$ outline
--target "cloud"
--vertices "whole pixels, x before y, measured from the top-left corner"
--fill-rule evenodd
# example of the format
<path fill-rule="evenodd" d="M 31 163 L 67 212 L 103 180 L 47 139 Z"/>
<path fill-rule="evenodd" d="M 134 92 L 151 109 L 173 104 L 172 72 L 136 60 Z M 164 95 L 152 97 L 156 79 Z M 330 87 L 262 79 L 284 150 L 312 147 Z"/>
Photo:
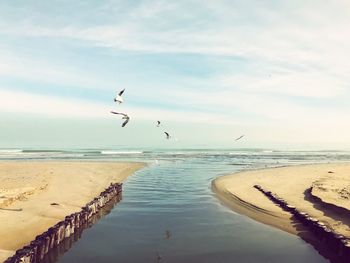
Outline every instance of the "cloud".
<path fill-rule="evenodd" d="M 124 107 L 136 118 L 147 120 L 159 118 L 180 122 L 198 122 L 212 124 L 255 124 L 267 127 L 280 125 L 286 134 L 298 126 L 305 131 L 327 130 L 332 126 L 344 130 L 349 129 L 346 119 L 350 112 L 347 102 L 350 97 L 349 85 L 350 81 L 350 38 L 347 32 L 350 25 L 349 3 L 345 1 L 328 2 L 308 1 L 279 2 L 243 1 L 180 1 L 176 2 L 156 1 L 140 1 L 138 5 L 123 7 L 122 1 L 117 5 L 107 1 L 103 8 L 97 8 L 90 12 L 91 21 L 78 21 L 60 17 L 66 23 L 56 23 L 50 20 L 39 23 L 40 18 L 49 19 L 37 13 L 22 20 L 0 22 L 0 38 L 16 40 L 37 40 L 47 43 L 49 51 L 51 43 L 62 42 L 62 49 L 54 49 L 63 53 L 68 50 L 72 54 L 81 47 L 89 47 L 96 57 L 110 58 L 98 74 L 94 68 L 83 67 L 86 57 L 77 56 L 60 64 L 49 56 L 43 60 L 17 51 L 14 45 L 3 43 L 1 50 L 0 75 L 35 81 L 39 84 L 46 83 L 90 88 L 98 92 L 113 86 L 113 76 L 125 74 L 126 85 L 132 104 Z M 38 95 L 30 92 L 30 88 L 22 93 L 9 92 L 9 86 L 7 90 L 0 90 L 1 110 L 20 113 L 43 114 L 59 117 L 104 118 L 110 105 L 87 100 L 82 93 L 80 99 L 64 99 L 59 97 Z M 147 76 L 157 62 L 140 66 L 142 58 L 133 60 L 122 73 L 121 66 L 115 67 L 121 57 L 116 56 L 122 54 L 124 59 L 162 54 L 157 58 L 163 63 L 153 70 L 159 70 L 158 74 Z M 174 60 L 165 60 L 166 56 L 183 56 L 193 61 L 206 57 L 200 61 L 203 65 L 180 63 Z M 175 76 L 163 69 L 177 67 L 184 71 Z M 206 65 L 205 73 L 193 74 L 194 69 Z M 144 73 L 145 77 L 139 81 L 136 71 Z M 27 49 L 35 49 L 34 44 Z M 163 73 L 169 75 L 162 79 Z M 310 138 L 314 136 L 306 132 Z"/>
<path fill-rule="evenodd" d="M 218 81 L 223 87 L 234 88 L 248 92 L 259 94 L 259 93 L 281 95 L 298 97 L 317 98 L 335 98 L 347 94 L 349 88 L 349 84 L 333 76 L 315 72 L 287 72 L 277 73 L 272 70 L 266 70 L 263 75 L 262 72 L 256 75 L 253 71 L 250 74 L 230 75 L 223 76 L 218 78 Z"/>
<path fill-rule="evenodd" d="M 198 7 L 199 1 L 193 1 L 189 3 L 179 2 L 175 5 L 159 1 L 148 1 L 124 14 L 124 20 L 117 23 L 110 22 L 100 25 L 92 26 L 72 25 L 49 27 L 37 24 L 31 24 L 27 20 L 10 25 L 3 23 L 1 30 L 2 34 L 38 37 L 67 38 L 93 42 L 91 43 L 120 50 L 143 52 L 163 52 L 213 54 L 213 55 L 244 56 L 268 59 L 275 61 L 289 59 L 299 61 L 319 60 L 328 55 L 330 50 L 337 53 L 342 50 L 329 49 L 330 45 L 339 44 L 342 49 L 348 49 L 346 43 L 350 43 L 346 33 L 349 23 L 349 19 L 341 19 L 331 14 L 328 9 L 313 2 L 313 5 L 297 4 L 291 9 L 281 7 L 274 12 L 265 7 L 258 5 L 256 1 L 250 1 L 254 8 L 249 5 L 241 5 L 228 2 L 202 4 Z M 344 8 L 340 1 L 337 10 Z M 323 50 L 329 51 L 320 56 L 319 52 Z M 325 18 L 333 19 L 330 25 Z M 197 9 L 188 9 L 192 6 Z M 348 14 L 342 14 L 341 18 Z"/>
<path fill-rule="evenodd" d="M 2 112 L 23 114 L 24 116 L 32 114 L 56 117 L 65 117 L 74 118 L 78 117 L 91 118 L 95 118 L 103 116 L 103 114 L 107 112 L 107 107 L 101 104 L 87 102 L 83 100 L 65 99 L 51 96 L 39 95 L 23 92 L 16 92 L 0 89 L 0 109 Z"/>
<path fill-rule="evenodd" d="M 240 80 L 247 80 L 249 89 L 256 90 L 250 82 L 262 83 L 259 89 L 293 96 L 324 97 L 338 95 L 348 88 L 349 73 L 350 38 L 347 33 L 350 21 L 346 2 L 342 1 L 324 6 L 312 1 L 308 3 L 284 4 L 273 6 L 270 2 L 265 6 L 251 0 L 248 5 L 228 1 L 202 4 L 197 1 L 172 3 L 160 1 L 148 1 L 129 9 L 123 16 L 123 20 L 116 23 L 110 21 L 96 25 L 77 25 L 45 26 L 31 23 L 27 20 L 9 25 L 3 22 L 1 27 L 1 35 L 6 35 L 67 39 L 79 41 L 118 52 L 199 54 L 207 56 L 221 56 L 223 60 L 234 57 L 242 58 L 252 65 L 254 70 L 265 71 L 266 75 L 273 74 L 273 80 L 265 81 L 252 78 L 245 72 L 237 71 L 243 76 Z M 74 79 L 78 74 L 71 73 L 63 77 L 59 74 L 65 70 L 57 70 L 47 67 L 47 79 Z M 91 83 L 91 79 L 87 81 L 78 80 L 83 85 Z M 38 72 L 33 71 L 31 76 L 39 76 Z M 113 5 L 109 2 L 109 8 L 113 9 Z M 237 72 L 236 68 L 231 71 Z"/>
<path fill-rule="evenodd" d="M 24 117 L 28 115 L 36 115 L 49 116 L 55 118 L 72 118 L 95 119 L 116 118 L 114 115 L 110 114 L 110 110 L 114 110 L 127 112 L 133 120 L 146 120 L 154 122 L 161 119 L 174 122 L 212 123 L 210 124 L 226 123 L 235 124 L 236 122 L 228 116 L 218 116 L 214 114 L 199 112 L 178 111 L 156 108 L 151 108 L 128 106 L 123 106 L 119 108 L 113 103 L 98 103 L 81 99 L 59 98 L 61 97 L 43 95 L 24 92 L 15 92 L 8 90 L 0 89 L 0 111 L 4 113 L 13 113 L 22 114 Z"/>
<path fill-rule="evenodd" d="M 111 80 L 102 79 L 95 73 L 91 71 L 87 72 L 73 65 L 62 64 L 60 65 L 50 62 L 49 59 L 42 59 L 28 55 L 15 55 L 17 53 L 0 45 L 1 50 L 0 53 L 0 76 L 5 76 L 14 77 L 18 79 L 22 79 L 58 85 L 76 86 L 76 87 L 92 89 L 97 87 L 102 88 L 107 87 L 112 84 Z"/>

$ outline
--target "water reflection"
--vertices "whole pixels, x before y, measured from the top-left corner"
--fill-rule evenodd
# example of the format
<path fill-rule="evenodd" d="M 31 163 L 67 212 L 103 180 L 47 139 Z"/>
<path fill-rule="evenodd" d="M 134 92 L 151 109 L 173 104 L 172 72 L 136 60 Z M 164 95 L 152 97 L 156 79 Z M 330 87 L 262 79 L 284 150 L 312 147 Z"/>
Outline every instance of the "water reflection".
<path fill-rule="evenodd" d="M 82 238 L 83 233 L 86 229 L 90 228 L 100 220 L 109 214 L 118 202 L 122 201 L 122 194 L 115 197 L 109 202 L 101 209 L 79 228 L 74 231 L 74 234 L 67 238 L 57 246 L 50 250 L 39 263 L 54 263 L 58 261 L 60 257 L 73 247 L 74 244 Z"/>
<path fill-rule="evenodd" d="M 328 262 L 311 247 L 298 237 L 267 226 L 235 213 L 223 206 L 212 192 L 210 186 L 212 179 L 218 176 L 236 171 L 245 167 L 228 165 L 232 161 L 220 156 L 195 158 L 184 158 L 175 162 L 169 161 L 163 162 L 140 171 L 128 179 L 123 188 L 124 200 L 112 211 L 109 216 L 99 221 L 95 227 L 88 231 L 82 240 L 58 260 L 62 263 L 74 262 L 79 263 L 97 262 L 101 263 L 114 262 L 157 262 L 166 263 L 189 262 L 214 263 L 221 262 L 238 262 L 242 263 L 261 262 L 278 263 L 282 262 L 293 263 L 297 262 L 320 263 Z M 249 167 L 253 169 L 262 163 Z"/>

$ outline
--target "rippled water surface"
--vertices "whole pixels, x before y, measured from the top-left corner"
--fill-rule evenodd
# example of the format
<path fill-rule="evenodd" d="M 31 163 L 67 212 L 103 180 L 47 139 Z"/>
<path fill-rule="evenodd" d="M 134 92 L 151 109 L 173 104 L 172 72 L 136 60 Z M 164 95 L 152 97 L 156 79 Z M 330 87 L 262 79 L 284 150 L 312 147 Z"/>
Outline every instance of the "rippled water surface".
<path fill-rule="evenodd" d="M 297 237 L 257 222 L 233 212 L 220 203 L 210 189 L 211 181 L 218 176 L 241 170 L 304 163 L 315 163 L 333 161 L 346 161 L 350 159 L 348 153 L 338 152 L 289 152 L 255 151 L 173 151 L 145 152 L 141 151 L 125 152 L 112 151 L 106 152 L 72 152 L 38 153 L 31 153 L 30 159 L 63 159 L 61 155 L 66 155 L 67 159 L 122 160 L 145 161 L 149 163 L 148 167 L 139 171 L 125 182 L 123 189 L 123 200 L 113 208 L 111 212 L 91 227 L 83 232 L 82 237 L 63 253 L 50 258 L 50 262 L 200 262 L 204 263 L 233 262 L 328 262 L 309 245 Z M 12 159 L 22 159 L 25 152 L 10 153 Z M 0 158 L 6 159 L 4 153 Z"/>

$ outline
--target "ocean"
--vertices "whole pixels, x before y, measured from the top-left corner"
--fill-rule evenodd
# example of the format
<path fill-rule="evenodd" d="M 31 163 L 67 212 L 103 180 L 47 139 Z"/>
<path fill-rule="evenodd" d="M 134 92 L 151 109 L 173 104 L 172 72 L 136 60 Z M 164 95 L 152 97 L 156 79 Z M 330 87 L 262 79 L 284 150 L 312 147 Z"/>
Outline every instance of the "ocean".
<path fill-rule="evenodd" d="M 124 183 L 122 200 L 89 228 L 83 231 L 81 237 L 68 245 L 60 252 L 45 258 L 45 263 L 62 262 L 164 262 L 170 263 L 185 262 L 217 263 L 222 262 L 267 262 L 272 263 L 291 262 L 329 262 L 310 245 L 298 237 L 255 221 L 232 211 L 220 202 L 211 190 L 211 181 L 216 177 L 244 170 L 291 165 L 350 161 L 350 152 L 338 151 L 280 151 L 268 149 L 140 149 L 67 149 L 62 150 L 2 149 L 0 153 L 0 160 L 44 160 L 141 161 L 149 164 L 146 168 L 137 172 Z"/>

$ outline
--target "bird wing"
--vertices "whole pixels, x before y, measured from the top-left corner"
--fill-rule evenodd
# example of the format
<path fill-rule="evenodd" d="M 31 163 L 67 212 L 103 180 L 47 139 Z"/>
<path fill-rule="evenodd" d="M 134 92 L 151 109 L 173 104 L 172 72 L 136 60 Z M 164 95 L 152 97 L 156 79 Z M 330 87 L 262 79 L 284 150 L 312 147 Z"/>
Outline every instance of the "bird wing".
<path fill-rule="evenodd" d="M 236 141 L 237 141 L 244 137 L 244 135 L 241 136 L 236 139 Z"/>
<path fill-rule="evenodd" d="M 169 133 L 165 132 L 164 132 L 166 135 L 168 139 L 170 137 Z"/>
<path fill-rule="evenodd" d="M 122 115 L 126 117 L 128 116 L 124 113 L 117 112 L 113 111 L 109 111 L 113 114 Z"/>
<path fill-rule="evenodd" d="M 122 127 L 125 127 L 127 123 L 128 123 L 130 118 L 126 118 L 122 125 Z"/>
<path fill-rule="evenodd" d="M 124 101 L 122 97 L 118 95 L 114 100 L 116 102 L 123 103 L 123 101 Z"/>
<path fill-rule="evenodd" d="M 124 93 L 125 89 L 124 89 L 120 91 L 118 95 L 120 96 Z"/>

